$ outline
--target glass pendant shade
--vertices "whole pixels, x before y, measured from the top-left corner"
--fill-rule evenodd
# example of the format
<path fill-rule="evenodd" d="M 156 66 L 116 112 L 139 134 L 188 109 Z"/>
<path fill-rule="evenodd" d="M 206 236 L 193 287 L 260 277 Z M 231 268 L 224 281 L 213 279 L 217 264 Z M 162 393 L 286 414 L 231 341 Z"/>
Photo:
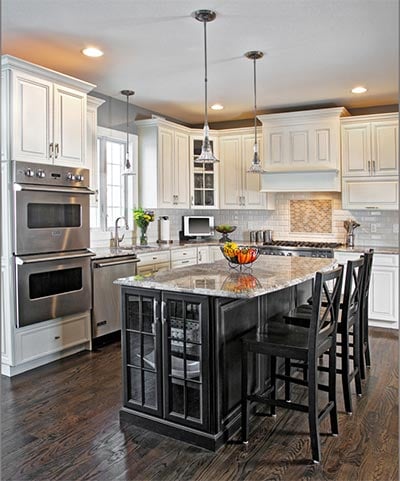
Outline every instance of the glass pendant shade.
<path fill-rule="evenodd" d="M 254 173 L 261 174 L 265 172 L 262 167 L 258 152 L 257 131 L 257 108 L 256 85 L 256 60 L 262 58 L 264 54 L 260 51 L 250 51 L 244 54 L 247 58 L 253 60 L 253 64 L 254 76 L 253 80 L 254 94 L 254 138 L 255 136 L 254 145 L 254 152 L 250 167 L 247 171 L 249 173 Z"/>
<path fill-rule="evenodd" d="M 205 75 L 205 103 L 204 108 L 205 112 L 204 117 L 205 119 L 203 131 L 203 140 L 201 152 L 200 156 L 196 159 L 196 163 L 199 162 L 210 163 L 219 162 L 219 160 L 214 156 L 209 138 L 209 133 L 207 105 L 208 101 L 207 96 L 207 33 L 206 26 L 208 22 L 213 21 L 216 17 L 216 12 L 209 10 L 198 10 L 193 13 L 193 16 L 199 21 L 203 22 L 204 28 L 204 53 Z"/>
<path fill-rule="evenodd" d="M 131 90 L 122 90 L 121 93 L 122 95 L 126 96 L 126 149 L 124 165 L 124 168 L 121 175 L 133 175 L 134 173 L 133 166 L 130 158 L 129 143 L 129 100 L 130 96 L 134 95 L 135 92 Z"/>

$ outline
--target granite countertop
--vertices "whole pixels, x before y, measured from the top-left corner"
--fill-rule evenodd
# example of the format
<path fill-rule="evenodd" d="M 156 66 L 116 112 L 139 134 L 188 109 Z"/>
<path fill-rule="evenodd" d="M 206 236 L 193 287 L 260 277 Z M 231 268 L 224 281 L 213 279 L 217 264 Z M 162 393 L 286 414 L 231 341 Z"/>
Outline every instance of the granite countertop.
<path fill-rule="evenodd" d="M 136 255 L 179 249 L 192 247 L 211 246 L 213 245 L 218 246 L 224 245 L 216 240 L 205 242 L 190 242 L 182 243 L 178 241 L 168 244 L 149 244 L 148 246 L 132 245 L 123 245 L 119 248 L 101 247 L 92 247 L 89 249 L 95 253 L 94 259 L 120 256 L 137 254 Z M 250 243 L 243 241 L 244 242 L 234 241 L 241 245 L 250 245 Z"/>
<path fill-rule="evenodd" d="M 241 273 L 229 267 L 226 260 L 221 260 L 211 264 L 202 264 L 171 270 L 161 270 L 151 276 L 144 276 L 140 275 L 118 279 L 113 283 L 128 287 L 137 287 L 176 292 L 181 292 L 219 297 L 240 298 L 252 298 L 295 285 L 313 278 L 316 272 L 327 270 L 337 263 L 334 259 L 296 257 L 260 256 L 250 269 L 246 268 Z"/>
<path fill-rule="evenodd" d="M 391 247 L 369 246 L 362 246 L 348 247 L 344 245 L 342 246 L 334 249 L 334 251 L 343 252 L 349 252 L 362 253 L 369 250 L 370 248 L 374 249 L 374 253 L 377 254 L 396 254 L 398 255 L 400 251 L 398 247 Z"/>

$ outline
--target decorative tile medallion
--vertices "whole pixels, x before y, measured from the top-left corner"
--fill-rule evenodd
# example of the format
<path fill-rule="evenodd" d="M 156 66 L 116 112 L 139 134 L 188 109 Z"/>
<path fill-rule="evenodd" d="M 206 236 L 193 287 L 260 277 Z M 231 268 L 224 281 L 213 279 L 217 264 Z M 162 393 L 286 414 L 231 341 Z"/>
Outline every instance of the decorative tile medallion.
<path fill-rule="evenodd" d="M 317 233 L 332 233 L 332 200 L 290 200 L 290 232 Z"/>

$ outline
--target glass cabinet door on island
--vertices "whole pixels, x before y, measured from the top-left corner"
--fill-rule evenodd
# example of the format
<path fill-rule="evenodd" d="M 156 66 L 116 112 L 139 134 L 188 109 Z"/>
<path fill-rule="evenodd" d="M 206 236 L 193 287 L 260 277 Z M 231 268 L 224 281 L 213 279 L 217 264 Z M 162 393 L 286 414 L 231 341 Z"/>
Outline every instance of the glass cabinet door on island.
<path fill-rule="evenodd" d="M 208 402 L 208 333 L 207 329 L 208 323 L 208 304 L 205 298 L 168 294 L 162 302 L 163 336 L 163 365 L 165 416 L 169 420 L 197 428 L 206 428 L 208 424 L 208 415 L 209 411 Z"/>
<path fill-rule="evenodd" d="M 169 293 L 140 289 L 124 289 L 123 294 L 123 336 L 124 405 L 130 409 L 148 414 L 174 422 L 178 424 L 205 430 L 209 428 L 209 399 L 208 300 L 204 297 Z"/>
<path fill-rule="evenodd" d="M 162 416 L 162 396 L 161 381 L 162 377 L 161 366 L 161 335 L 160 312 L 160 293 L 148 291 L 125 293 L 123 324 L 123 360 L 126 391 L 124 394 L 125 402 L 128 406 L 136 410 L 159 416 Z"/>

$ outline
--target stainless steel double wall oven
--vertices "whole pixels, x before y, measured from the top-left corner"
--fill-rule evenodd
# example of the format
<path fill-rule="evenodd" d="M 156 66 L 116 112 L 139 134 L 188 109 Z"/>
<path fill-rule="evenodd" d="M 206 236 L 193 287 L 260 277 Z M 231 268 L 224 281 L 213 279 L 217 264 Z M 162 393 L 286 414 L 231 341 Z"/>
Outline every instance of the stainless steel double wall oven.
<path fill-rule="evenodd" d="M 93 254 L 89 251 L 90 239 L 89 210 L 89 171 L 85 169 L 19 162 L 15 162 L 13 175 L 14 241 L 15 276 L 17 299 L 17 328 L 55 318 L 85 311 L 91 309 L 91 277 L 90 258 Z"/>

